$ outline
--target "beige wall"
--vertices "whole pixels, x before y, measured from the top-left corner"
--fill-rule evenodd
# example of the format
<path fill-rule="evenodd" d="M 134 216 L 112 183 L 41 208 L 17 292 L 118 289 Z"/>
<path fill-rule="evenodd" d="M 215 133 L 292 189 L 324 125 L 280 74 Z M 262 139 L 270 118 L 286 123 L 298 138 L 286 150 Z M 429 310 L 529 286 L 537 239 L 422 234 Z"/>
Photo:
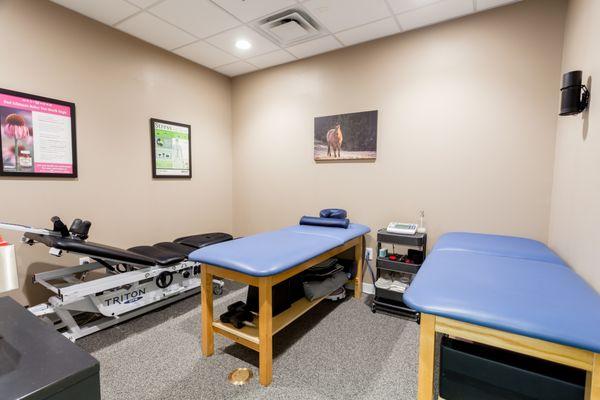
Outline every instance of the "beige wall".
<path fill-rule="evenodd" d="M 559 118 L 557 133 L 555 169 L 550 230 L 550 244 L 570 265 L 600 292 L 600 270 L 597 251 L 600 240 L 600 104 L 593 94 L 599 94 L 600 84 L 597 82 L 592 86 L 590 76 L 600 81 L 600 57 L 598 42 L 600 35 L 600 2 L 596 0 L 571 0 L 568 8 L 563 56 L 562 71 L 582 70 L 584 74 L 584 83 L 591 87 L 592 97 L 589 110 L 577 116 Z M 555 86 L 561 86 L 558 81 Z"/>
<path fill-rule="evenodd" d="M 48 226 L 50 216 L 58 215 L 67 221 L 79 216 L 93 221 L 91 240 L 123 247 L 172 239 L 180 235 L 219 230 L 232 231 L 231 104 L 230 79 L 46 1 L 36 0 L 1 0 L 0 5 L 0 37 L 4 38 L 0 66 L 0 87 L 76 102 L 79 175 L 78 180 L 18 179 L 0 178 L 0 219 L 39 226 Z M 150 116 L 192 124 L 193 142 L 193 180 L 155 180 L 151 179 L 149 124 Z M 54 267 L 46 263 L 74 264 L 78 261 L 73 255 L 57 259 L 48 256 L 44 247 L 26 248 L 19 244 L 17 248 L 22 289 L 11 294 L 24 303 L 33 303 L 49 297 L 33 288 L 28 279 L 32 272 Z M 17 241 L 20 235 L 8 234 L 8 240 Z"/>
<path fill-rule="evenodd" d="M 340 207 L 348 209 L 352 220 L 369 225 L 373 229 L 386 226 L 390 220 L 416 221 L 419 208 L 426 211 L 426 222 L 432 241 L 445 231 L 462 230 L 519 235 L 547 241 L 558 100 L 556 96 L 560 70 L 565 1 L 532 0 L 473 16 L 236 78 L 233 82 L 234 148 L 234 224 L 237 234 L 247 234 L 295 223 L 302 214 L 315 214 L 323 207 Z M 378 157 L 375 163 L 314 163 L 313 158 L 313 116 L 379 109 Z"/>
<path fill-rule="evenodd" d="M 165 240 L 195 232 L 219 230 L 248 234 L 295 223 L 302 214 L 315 214 L 323 207 L 343 207 L 350 211 L 352 219 L 377 229 L 392 220 L 416 221 L 418 209 L 425 209 L 432 243 L 443 231 L 460 230 L 514 234 L 547 240 L 548 233 L 564 17 L 567 2 L 559 0 L 533 0 L 247 75 L 231 80 L 46 1 L 30 0 L 1 0 L 0 5 L 0 35 L 20 40 L 5 40 L 0 68 L 0 86 L 76 102 L 80 177 L 76 180 L 16 179 L 0 178 L 0 219 L 43 226 L 53 214 L 68 220 L 79 216 L 93 221 L 92 240 L 122 247 Z M 376 162 L 315 163 L 312 158 L 312 133 L 314 116 L 379 109 L 378 157 Z M 189 181 L 151 180 L 148 118 L 155 117 L 191 123 L 193 131 L 194 178 Z M 76 257 L 50 258 L 43 247 L 28 248 L 18 245 L 22 290 L 10 293 L 24 303 L 35 303 L 48 297 L 28 283 L 31 273 L 77 262 Z M 560 177 L 564 167 L 559 146 L 552 221 L 570 222 L 564 187 L 573 183 Z M 578 262 L 575 246 L 554 243 L 569 261 Z M 593 137 L 567 136 L 591 152 Z M 561 120 L 571 130 L 582 130 L 577 119 Z M 576 29 L 572 23 L 567 37 L 575 44 Z M 590 176 L 595 173 L 590 161 L 582 167 Z M 581 195 L 582 205 L 596 199 Z M 551 238 L 559 238 L 558 229 L 552 229 Z M 8 234 L 10 241 L 17 241 L 20 235 Z M 562 130 L 559 125 L 559 143 L 565 140 Z M 568 177 L 573 169 L 571 165 L 563 175 Z M 573 68 L 588 68 L 579 62 Z"/>

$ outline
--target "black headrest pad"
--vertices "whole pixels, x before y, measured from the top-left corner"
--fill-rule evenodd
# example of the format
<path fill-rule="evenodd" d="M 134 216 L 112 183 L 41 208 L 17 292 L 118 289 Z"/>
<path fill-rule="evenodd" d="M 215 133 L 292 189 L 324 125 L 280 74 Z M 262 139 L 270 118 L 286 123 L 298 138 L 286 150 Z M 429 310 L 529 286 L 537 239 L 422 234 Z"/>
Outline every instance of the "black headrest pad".
<path fill-rule="evenodd" d="M 346 219 L 347 218 L 347 214 L 346 210 L 342 209 L 331 208 L 329 209 L 324 209 L 320 211 L 320 217 L 323 218 Z"/>

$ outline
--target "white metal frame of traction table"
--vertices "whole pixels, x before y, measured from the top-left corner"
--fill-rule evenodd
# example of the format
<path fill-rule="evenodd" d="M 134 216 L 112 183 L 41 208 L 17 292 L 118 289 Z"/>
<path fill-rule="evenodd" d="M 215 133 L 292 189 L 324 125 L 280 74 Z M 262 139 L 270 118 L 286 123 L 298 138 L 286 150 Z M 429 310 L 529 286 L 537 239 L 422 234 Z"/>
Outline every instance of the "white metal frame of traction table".
<path fill-rule="evenodd" d="M 600 354 L 585 350 L 494 329 L 484 327 L 434 315 L 422 313 L 421 319 L 419 356 L 418 391 L 418 400 L 433 400 L 434 374 L 435 337 L 436 333 L 447 334 L 456 338 L 464 339 L 558 363 L 587 371 L 585 394 L 585 400 L 600 400 Z"/>
<path fill-rule="evenodd" d="M 272 287 L 277 284 L 313 266 L 354 248 L 353 256 L 356 263 L 356 271 L 354 297 L 360 298 L 362 285 L 364 245 L 364 237 L 360 236 L 317 256 L 288 270 L 272 276 L 260 277 L 253 276 L 207 264 L 203 264 L 201 268 L 201 275 L 202 289 L 201 293 L 202 345 L 202 354 L 207 357 L 214 353 L 214 333 L 220 334 L 240 344 L 259 352 L 259 381 L 262 386 L 269 386 L 272 380 L 272 336 L 291 323 L 320 302 L 323 298 L 312 301 L 303 298 L 292 304 L 289 309 L 274 317 L 272 313 Z M 259 287 L 259 315 L 257 328 L 247 326 L 239 329 L 214 319 L 212 290 L 205 287 L 205 282 L 212 282 L 213 275 L 254 286 Z"/>

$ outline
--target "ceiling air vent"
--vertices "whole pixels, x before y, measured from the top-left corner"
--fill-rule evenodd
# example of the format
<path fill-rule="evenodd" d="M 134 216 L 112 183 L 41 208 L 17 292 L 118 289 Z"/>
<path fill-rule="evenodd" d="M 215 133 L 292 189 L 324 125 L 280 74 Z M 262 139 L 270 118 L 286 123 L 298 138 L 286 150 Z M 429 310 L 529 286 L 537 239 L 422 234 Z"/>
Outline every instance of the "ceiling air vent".
<path fill-rule="evenodd" d="M 291 9 L 279 13 L 258 22 L 258 27 L 263 30 L 266 34 L 280 44 L 285 46 L 298 43 L 315 37 L 319 35 L 320 31 L 316 23 L 305 13 L 301 10 Z"/>

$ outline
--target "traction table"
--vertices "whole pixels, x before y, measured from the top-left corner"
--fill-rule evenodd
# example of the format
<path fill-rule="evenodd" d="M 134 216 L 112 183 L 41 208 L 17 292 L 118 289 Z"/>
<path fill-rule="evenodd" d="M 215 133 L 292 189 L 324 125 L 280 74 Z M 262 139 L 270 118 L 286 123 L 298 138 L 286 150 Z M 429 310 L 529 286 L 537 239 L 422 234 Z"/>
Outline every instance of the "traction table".
<path fill-rule="evenodd" d="M 600 400 L 600 295 L 541 242 L 513 237 L 458 233 L 451 233 L 441 237 L 405 294 L 406 303 L 421 313 L 418 389 L 418 400 L 431 400 L 433 395 L 435 334 L 440 333 L 547 360 L 587 371 L 586 400 Z"/>
<path fill-rule="evenodd" d="M 292 304 L 290 308 L 274 317 L 272 313 L 272 287 L 277 284 L 303 271 L 328 259 L 347 252 L 352 254 L 356 264 L 356 276 L 354 280 L 354 298 L 360 298 L 362 287 L 362 278 L 364 246 L 364 235 L 370 231 L 368 227 L 358 224 L 350 224 L 349 229 L 311 226 L 294 226 L 246 237 L 200 249 L 190 254 L 190 259 L 202 263 L 201 278 L 202 351 L 204 356 L 211 356 L 214 352 L 214 332 L 240 344 L 259 352 L 259 383 L 267 387 L 272 381 L 272 339 L 274 335 L 320 302 L 323 298 L 310 301 L 303 298 Z M 259 287 L 259 310 L 257 328 L 246 326 L 240 329 L 214 319 L 212 289 L 204 282 L 211 282 L 214 276 L 224 278 L 254 286 Z"/>

